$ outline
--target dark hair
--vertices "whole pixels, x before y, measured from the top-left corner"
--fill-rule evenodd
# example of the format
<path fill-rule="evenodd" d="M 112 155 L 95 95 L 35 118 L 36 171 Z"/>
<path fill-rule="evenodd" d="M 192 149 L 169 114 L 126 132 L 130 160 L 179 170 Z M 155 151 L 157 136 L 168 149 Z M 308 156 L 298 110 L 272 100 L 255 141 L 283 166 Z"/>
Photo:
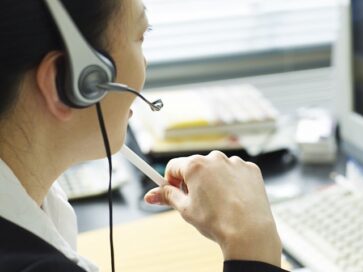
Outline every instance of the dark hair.
<path fill-rule="evenodd" d="M 36 67 L 47 53 L 54 50 L 64 50 L 63 43 L 58 32 L 55 24 L 43 0 L 1 0 L 0 9 L 0 35 L 1 39 L 0 46 L 0 118 L 8 111 L 15 102 L 18 95 L 19 85 L 25 72 Z M 115 10 L 120 10 L 120 0 L 61 0 L 65 6 L 67 10 L 84 36 L 91 45 L 97 49 L 106 51 L 109 49 L 105 35 L 105 31 Z"/>

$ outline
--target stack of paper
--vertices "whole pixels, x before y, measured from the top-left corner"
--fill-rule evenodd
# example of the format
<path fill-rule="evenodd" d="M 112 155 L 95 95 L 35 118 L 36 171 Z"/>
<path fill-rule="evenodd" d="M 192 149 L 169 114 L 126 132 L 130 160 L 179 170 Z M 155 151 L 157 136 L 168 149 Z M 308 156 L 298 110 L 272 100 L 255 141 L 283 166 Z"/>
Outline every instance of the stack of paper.
<path fill-rule="evenodd" d="M 336 161 L 337 155 L 337 144 L 335 135 L 336 129 L 336 123 L 330 113 L 323 109 L 309 109 L 305 110 L 301 110 L 303 116 L 302 117 L 298 124 L 296 134 L 296 141 L 299 148 L 300 158 L 302 162 L 314 164 L 333 163 Z"/>
<path fill-rule="evenodd" d="M 137 141 L 144 153 L 154 152 L 159 153 L 173 151 L 208 150 L 213 149 L 232 150 L 244 148 L 239 138 L 241 134 L 270 134 L 275 130 L 279 114 L 272 104 L 253 86 L 244 84 L 225 85 L 221 84 L 208 87 L 204 85 L 196 86 L 187 86 L 171 89 L 152 90 L 147 93 L 147 97 L 151 100 L 162 99 L 165 107 L 159 112 L 150 113 L 148 108 L 139 100 L 134 106 L 134 115 L 130 123 L 131 127 L 135 133 Z"/>

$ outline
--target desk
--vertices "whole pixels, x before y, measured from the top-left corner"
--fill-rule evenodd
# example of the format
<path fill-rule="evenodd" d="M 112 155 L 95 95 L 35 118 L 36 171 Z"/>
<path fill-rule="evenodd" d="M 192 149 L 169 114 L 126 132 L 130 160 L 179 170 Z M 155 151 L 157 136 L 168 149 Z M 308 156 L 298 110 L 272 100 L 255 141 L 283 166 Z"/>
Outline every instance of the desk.
<path fill-rule="evenodd" d="M 295 109 L 304 105 L 317 105 L 332 109 L 333 105 L 331 100 L 332 94 L 329 85 L 331 77 L 331 73 L 330 69 L 320 69 L 315 71 L 307 71 L 292 73 L 288 73 L 284 75 L 272 75 L 261 77 L 257 77 L 246 79 L 246 82 L 251 83 L 259 87 L 262 92 L 273 101 L 276 106 L 284 113 L 290 113 Z M 263 173 L 268 193 L 276 196 L 276 192 L 281 192 L 285 191 L 287 195 L 279 197 L 289 196 L 289 194 L 304 194 L 312 191 L 319 187 L 331 183 L 330 175 L 332 171 L 344 173 L 346 160 L 344 154 L 339 154 L 338 160 L 335 165 L 306 166 L 302 165 L 292 156 L 285 156 L 276 160 L 264 161 L 259 164 Z M 116 227 L 126 231 L 131 231 L 130 226 L 140 219 L 144 219 L 155 213 L 147 212 L 140 209 L 140 201 L 144 193 L 141 180 L 142 176 L 139 172 L 129 165 L 128 170 L 132 173 L 132 181 L 114 194 L 114 221 L 115 225 L 122 223 L 131 223 L 131 225 L 121 226 Z M 106 197 L 100 197 L 100 198 L 72 203 L 78 215 L 79 229 L 82 232 L 108 227 L 108 202 Z M 308 90 L 303 92 L 308 98 L 304 100 L 293 98 L 292 89 Z M 107 231 L 102 231 L 105 238 L 103 246 L 107 247 L 108 240 L 107 235 Z M 146 237 L 154 234 L 152 229 L 150 233 L 142 234 Z M 131 138 L 129 144 L 132 148 L 135 143 Z M 92 251 L 89 256 L 92 256 Z"/>
<path fill-rule="evenodd" d="M 290 114 L 299 107 L 304 106 L 316 105 L 331 109 L 334 107 L 332 99 L 332 95 L 333 89 L 331 85 L 333 76 L 331 68 L 318 69 L 271 75 L 257 76 L 243 79 L 244 82 L 253 84 L 263 92 L 283 114 Z M 344 169 L 344 156 L 341 155 L 339 160 L 335 166 L 303 166 L 291 159 L 286 163 L 281 164 L 280 162 L 270 163 L 265 163 L 261 166 L 265 179 L 267 187 L 271 192 L 280 190 L 282 188 L 288 188 L 306 193 L 323 184 L 331 182 L 328 175 L 334 170 L 342 173 Z M 141 184 L 141 175 L 131 167 L 132 177 L 132 181 L 114 194 L 114 218 L 115 224 L 128 222 L 149 216 L 153 213 L 140 210 L 139 205 L 143 192 Z M 79 225 L 79 230 L 82 232 L 108 226 L 108 202 L 106 197 L 72 203 L 77 213 Z M 300 92 L 305 95 L 296 95 L 296 92 Z M 131 138 L 131 148 L 134 144 Z"/>
<path fill-rule="evenodd" d="M 293 188 L 297 190 L 301 190 L 300 193 L 307 193 L 319 187 L 332 182 L 329 176 L 332 171 L 344 173 L 346 159 L 344 155 L 340 154 L 336 165 L 304 166 L 293 160 L 286 164 L 282 164 L 278 162 L 272 163 L 268 165 L 261 166 L 267 188 L 267 190 L 275 191 L 285 187 Z M 143 194 L 143 190 L 141 184 L 141 176 L 135 170 L 135 179 L 131 181 L 118 191 L 114 193 L 114 220 L 115 224 L 126 223 L 152 215 L 153 212 L 144 211 L 139 208 L 140 200 Z M 102 228 L 108 226 L 108 201 L 106 196 L 98 198 L 80 201 L 71 203 L 75 210 L 78 217 L 79 230 L 82 232 Z"/>

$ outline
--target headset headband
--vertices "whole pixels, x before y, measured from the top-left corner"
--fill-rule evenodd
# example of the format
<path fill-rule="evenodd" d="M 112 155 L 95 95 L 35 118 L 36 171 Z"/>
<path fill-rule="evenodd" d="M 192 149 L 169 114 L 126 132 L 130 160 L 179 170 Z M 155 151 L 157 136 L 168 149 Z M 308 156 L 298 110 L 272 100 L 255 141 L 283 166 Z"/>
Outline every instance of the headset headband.
<path fill-rule="evenodd" d="M 56 0 L 44 0 L 49 9 L 67 50 L 69 66 L 66 70 L 65 81 L 65 90 L 67 99 L 73 104 L 78 107 L 88 107 L 98 102 L 106 95 L 106 91 L 98 87 L 98 84 L 104 84 L 109 82 L 113 82 L 115 78 L 116 70 L 112 60 L 109 60 L 106 56 L 102 55 L 92 48 L 84 38 L 60 1 Z"/>

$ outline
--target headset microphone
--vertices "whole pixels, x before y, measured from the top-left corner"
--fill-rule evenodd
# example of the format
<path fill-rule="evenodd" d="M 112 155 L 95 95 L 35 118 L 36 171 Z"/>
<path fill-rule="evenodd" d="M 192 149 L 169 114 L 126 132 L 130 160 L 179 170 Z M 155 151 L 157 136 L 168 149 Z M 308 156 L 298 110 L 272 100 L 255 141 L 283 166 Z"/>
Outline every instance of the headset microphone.
<path fill-rule="evenodd" d="M 162 100 L 159 99 L 153 102 L 148 101 L 147 99 L 135 90 L 131 88 L 126 85 L 121 84 L 117 83 L 106 83 L 104 84 L 98 84 L 97 87 L 104 90 L 109 91 L 129 92 L 139 97 L 147 103 L 150 107 L 152 111 L 160 111 L 164 105 L 163 104 Z"/>
<path fill-rule="evenodd" d="M 159 111 L 163 106 L 162 100 L 158 100 L 154 102 L 149 101 L 136 91 L 129 87 L 118 83 L 114 83 L 116 76 L 116 67 L 114 62 L 111 57 L 104 53 L 99 52 L 90 46 L 84 38 L 59 0 L 44 0 L 53 18 L 62 38 L 67 51 L 67 56 L 65 66 L 59 75 L 58 82 L 60 97 L 64 103 L 72 107 L 79 108 L 83 108 L 91 106 L 101 101 L 108 91 L 124 91 L 132 93 L 136 95 L 148 103 L 153 111 Z"/>

